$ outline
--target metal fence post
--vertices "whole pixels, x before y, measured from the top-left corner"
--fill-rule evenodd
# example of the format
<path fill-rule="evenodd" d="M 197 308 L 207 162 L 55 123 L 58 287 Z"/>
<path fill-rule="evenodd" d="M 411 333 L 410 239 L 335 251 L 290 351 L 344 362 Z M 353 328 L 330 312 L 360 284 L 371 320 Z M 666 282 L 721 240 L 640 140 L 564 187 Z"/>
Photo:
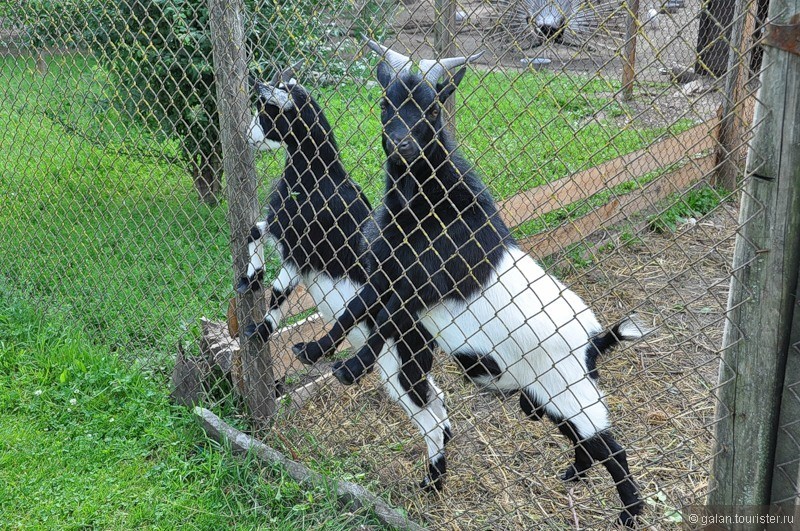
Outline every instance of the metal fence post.
<path fill-rule="evenodd" d="M 767 47 L 765 57 L 761 91 L 755 117 L 756 129 L 746 168 L 748 181 L 741 207 L 740 220 L 742 228 L 737 237 L 726 326 L 723 343 L 725 348 L 721 366 L 716 429 L 716 448 L 712 476 L 713 486 L 708 501 L 714 505 L 764 505 L 773 500 L 773 477 L 780 420 L 781 404 L 788 353 L 791 348 L 791 334 L 800 256 L 800 130 L 797 122 L 800 111 L 800 93 L 788 88 L 800 86 L 800 57 L 774 47 Z M 800 12 L 800 0 L 772 0 L 770 7 L 770 20 L 783 24 L 788 16 Z"/>
<path fill-rule="evenodd" d="M 227 183 L 228 215 L 231 232 L 231 247 L 236 278 L 245 273 L 249 259 L 247 238 L 258 214 L 257 179 L 252 148 L 248 145 L 246 134 L 251 120 L 244 29 L 244 8 L 241 0 L 208 0 L 221 139 L 223 150 L 223 165 Z M 263 421 L 271 417 L 276 408 L 272 362 L 267 346 L 246 340 L 240 330 L 243 377 L 249 411 L 254 420 Z M 237 318 L 240 324 L 263 318 L 266 308 L 264 297 L 257 297 L 252 291 L 238 297 Z"/>

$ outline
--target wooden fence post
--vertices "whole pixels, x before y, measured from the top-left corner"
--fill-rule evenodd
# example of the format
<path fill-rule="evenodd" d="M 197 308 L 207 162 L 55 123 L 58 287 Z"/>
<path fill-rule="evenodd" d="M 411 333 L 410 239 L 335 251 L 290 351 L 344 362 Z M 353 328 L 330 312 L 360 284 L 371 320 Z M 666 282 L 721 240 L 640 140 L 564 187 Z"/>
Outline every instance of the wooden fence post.
<path fill-rule="evenodd" d="M 635 78 L 636 43 L 639 30 L 639 0 L 628 0 L 628 13 L 626 19 L 626 32 L 624 50 L 624 54 L 622 58 L 623 65 L 622 76 L 622 99 L 629 102 L 633 96 L 633 89 Z"/>
<path fill-rule="evenodd" d="M 751 45 L 750 37 L 754 32 L 756 4 L 756 0 L 735 0 L 733 22 L 727 43 L 729 47 L 727 67 L 724 73 L 725 83 L 722 116 L 720 126 L 719 145 L 716 150 L 718 167 L 713 178 L 713 183 L 732 191 L 736 189 L 740 168 L 740 156 L 744 142 L 744 134 L 747 126 L 745 122 L 744 103 L 746 96 L 746 85 L 749 74 L 748 52 Z"/>
<path fill-rule="evenodd" d="M 797 271 L 797 287 L 795 297 L 794 313 L 792 329 L 784 379 L 783 390 L 776 442 L 775 463 L 772 485 L 771 502 L 776 504 L 781 503 L 796 504 L 800 494 L 800 426 L 800 271 Z"/>
<path fill-rule="evenodd" d="M 252 117 L 249 102 L 250 89 L 248 79 L 244 29 L 244 9 L 242 0 L 208 0 L 221 141 L 223 150 L 223 166 L 227 184 L 228 216 L 231 233 L 231 247 L 236 279 L 245 273 L 249 259 L 247 239 L 258 215 L 257 179 L 252 148 L 248 145 L 247 134 Z M 263 422 L 271 417 L 276 407 L 272 361 L 266 344 L 246 340 L 240 330 L 243 380 L 246 392 L 246 401 L 253 420 Z M 238 296 L 237 317 L 239 324 L 262 320 L 266 310 L 265 297 L 250 293 Z"/>
<path fill-rule="evenodd" d="M 435 0 L 434 48 L 436 54 L 440 57 L 450 57 L 456 55 L 455 45 L 456 23 L 456 5 L 455 0 Z M 455 134 L 456 129 L 455 106 L 456 93 L 454 93 L 444 105 L 445 114 L 444 119 L 451 132 Z"/>
<path fill-rule="evenodd" d="M 780 435 L 781 416 L 798 413 L 782 409 L 781 398 L 783 394 L 787 367 L 796 367 L 797 360 L 787 363 L 789 356 L 798 356 L 796 349 L 790 355 L 800 254 L 800 92 L 789 88 L 800 86 L 800 56 L 775 47 L 766 47 L 761 89 L 755 117 L 756 128 L 746 167 L 747 187 L 743 196 L 739 220 L 742 226 L 737 236 L 721 367 L 716 428 L 716 444 L 709 503 L 713 505 L 765 505 L 774 500 L 773 489 L 776 456 L 785 450 L 775 446 L 782 441 L 788 445 L 797 444 Z M 769 11 L 772 23 L 785 24 L 790 15 L 800 12 L 800 0 L 772 0 Z"/>

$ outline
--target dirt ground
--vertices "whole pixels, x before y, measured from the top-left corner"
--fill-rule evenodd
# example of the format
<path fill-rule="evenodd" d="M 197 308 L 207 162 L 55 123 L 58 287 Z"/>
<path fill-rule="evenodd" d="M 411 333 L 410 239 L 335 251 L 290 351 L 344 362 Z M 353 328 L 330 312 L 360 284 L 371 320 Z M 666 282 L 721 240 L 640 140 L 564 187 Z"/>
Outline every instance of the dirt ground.
<path fill-rule="evenodd" d="M 591 264 L 576 268 L 574 260 L 560 260 L 550 266 L 567 284 L 584 297 L 607 325 L 633 311 L 654 331 L 643 340 L 626 345 L 600 361 L 601 386 L 606 392 L 616 436 L 627 449 L 630 466 L 647 500 L 645 521 L 652 530 L 678 527 L 672 516 L 674 509 L 702 499 L 707 492 L 713 442 L 714 399 L 733 245 L 737 224 L 737 206 L 728 201 L 700 220 L 688 220 L 672 234 L 655 233 L 643 223 L 620 227 L 597 242 Z M 502 397 L 481 391 L 464 381 L 461 371 L 443 357 L 437 360 L 434 376 L 447 395 L 454 437 L 448 448 L 449 479 L 443 495 L 428 495 L 416 488 L 425 471 L 425 447 L 423 439 L 398 407 L 388 400 L 374 373 L 358 386 L 344 387 L 335 382 L 323 387 L 311 402 L 281 418 L 274 427 L 282 435 L 265 437 L 268 442 L 321 469 L 334 462 L 338 473 L 384 495 L 395 505 L 404 508 L 413 519 L 434 529 L 606 529 L 612 527 L 620 504 L 605 469 L 595 466 L 584 483 L 564 484 L 557 477 L 571 461 L 571 447 L 550 422 L 523 421 L 516 396 Z"/>

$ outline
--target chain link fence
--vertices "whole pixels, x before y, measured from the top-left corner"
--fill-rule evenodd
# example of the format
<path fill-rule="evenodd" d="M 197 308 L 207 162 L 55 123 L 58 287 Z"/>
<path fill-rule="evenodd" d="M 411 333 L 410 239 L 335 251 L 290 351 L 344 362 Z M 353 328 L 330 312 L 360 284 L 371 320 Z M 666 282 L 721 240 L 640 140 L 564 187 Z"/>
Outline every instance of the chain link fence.
<path fill-rule="evenodd" d="M 418 61 L 484 52 L 470 65 L 445 115 L 466 159 L 473 163 L 519 245 L 587 304 L 606 328 L 634 313 L 651 333 L 601 356 L 597 362 L 613 433 L 624 449 L 644 504 L 643 523 L 665 528 L 681 525 L 681 507 L 703 503 L 713 487 L 714 425 L 734 239 L 748 220 L 738 221 L 745 157 L 751 136 L 767 2 L 726 0 L 324 0 L 246 2 L 244 26 L 249 71 L 264 82 L 302 59 L 283 87 L 301 84 L 331 124 L 343 166 L 374 208 L 383 202 L 385 153 L 381 143 L 382 90 L 374 74 L 379 57 L 363 45 L 365 36 Z M 231 248 L 246 244 L 229 230 L 234 213 L 226 191 L 208 5 L 205 0 L 27 0 L 0 6 L 0 200 L 2 280 L 47 306 L 64 308 L 123 358 L 165 378 L 188 401 L 199 400 L 225 418 L 244 420 L 246 385 L 237 333 L 250 323 L 239 323 L 233 301 L 240 271 L 233 272 Z M 432 375 L 444 395 L 452 433 L 443 495 L 424 492 L 418 484 L 428 471 L 426 438 L 386 391 L 377 370 L 349 388 L 332 379 L 328 358 L 309 369 L 298 361 L 291 346 L 321 337 L 331 325 L 319 303 L 321 285 L 301 285 L 289 294 L 282 320 L 267 342 L 280 400 L 269 427 L 256 430 L 261 440 L 317 470 L 360 483 L 400 508 L 410 519 L 435 529 L 610 528 L 622 508 L 615 484 L 601 465 L 590 468 L 583 482 L 563 482 L 559 476 L 574 460 L 573 444 L 549 421 L 526 420 L 517 392 L 488 393 L 470 382 L 457 362 L 437 349 Z M 285 148 L 257 153 L 258 201 L 264 210 L 288 161 Z M 263 274 L 264 296 L 282 272 L 279 252 L 268 252 Z M 779 456 L 797 493 L 796 451 Z M 796 386 L 786 384 L 784 401 L 798 401 Z M 342 361 L 354 352 L 345 348 L 336 355 Z"/>

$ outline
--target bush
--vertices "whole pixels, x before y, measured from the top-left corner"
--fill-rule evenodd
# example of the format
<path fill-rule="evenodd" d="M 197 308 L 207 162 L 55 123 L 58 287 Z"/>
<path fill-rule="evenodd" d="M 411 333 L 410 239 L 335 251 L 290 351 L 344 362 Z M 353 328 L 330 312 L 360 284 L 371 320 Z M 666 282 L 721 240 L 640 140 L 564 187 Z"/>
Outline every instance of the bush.
<path fill-rule="evenodd" d="M 118 79 L 119 97 L 128 114 L 169 136 L 181 138 L 183 157 L 193 178 L 201 200 L 211 204 L 216 203 L 221 186 L 221 150 L 216 109 L 216 90 L 214 79 L 207 0 L 119 0 L 112 5 L 116 12 L 107 11 L 95 29 L 97 38 L 103 49 L 100 58 Z M 251 19 L 247 21 L 249 49 L 267 55 L 275 66 L 283 64 L 301 55 L 310 53 L 319 43 L 323 34 L 319 19 L 314 13 L 316 3 L 312 0 L 299 0 L 291 2 L 246 0 L 245 4 Z"/>

